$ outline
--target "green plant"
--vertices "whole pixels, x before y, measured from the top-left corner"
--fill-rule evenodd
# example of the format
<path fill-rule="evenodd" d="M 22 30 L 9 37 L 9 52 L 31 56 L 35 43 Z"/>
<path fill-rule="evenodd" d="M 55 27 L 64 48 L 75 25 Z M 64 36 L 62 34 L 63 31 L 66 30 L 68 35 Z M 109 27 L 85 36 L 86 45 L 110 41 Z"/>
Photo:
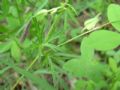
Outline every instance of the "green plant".
<path fill-rule="evenodd" d="M 79 78 L 76 82 L 76 86 L 75 90 L 95 90 L 105 88 L 105 90 L 119 90 L 119 87 L 120 89 L 118 82 L 119 84 L 119 69 L 120 67 L 118 65 L 119 61 L 118 61 L 114 58 L 111 56 L 107 56 L 107 58 L 101 57 L 100 59 L 94 55 L 96 54 L 95 51 L 100 51 L 104 53 L 105 54 L 112 51 L 120 45 L 120 34 L 116 32 L 115 32 L 108 30 L 100 29 L 98 30 L 93 32 L 89 35 L 83 38 L 80 49 L 81 53 L 81 57 L 70 60 L 64 64 L 64 69 L 70 72 L 71 74 L 71 75 L 75 76 Z M 109 5 L 107 14 L 109 22 L 113 25 L 114 28 L 119 31 L 119 21 L 120 21 L 119 17 L 118 17 L 120 13 L 118 12 L 120 7 L 120 6 L 115 4 L 110 4 L 112 5 Z M 89 25 L 93 26 L 91 23 Z M 113 55 L 114 56 L 115 52 Z M 85 80 L 83 79 L 86 78 Z"/>
<path fill-rule="evenodd" d="M 42 90 L 71 90 L 69 89 L 76 90 L 119 90 L 120 86 L 119 85 L 120 81 L 119 77 L 120 73 L 119 61 L 120 55 L 119 47 L 120 43 L 120 33 L 119 35 L 120 27 L 119 25 L 120 21 L 119 14 L 120 6 L 116 4 L 110 4 L 107 11 L 108 23 L 102 24 L 99 22 L 103 19 L 100 18 L 103 14 L 105 8 L 99 8 L 102 4 L 103 0 L 94 2 L 94 0 L 91 0 L 90 5 L 87 0 L 83 0 L 84 5 L 87 1 L 87 5 L 75 6 L 73 0 L 63 0 L 63 2 L 56 0 L 54 0 L 55 4 L 51 1 L 47 0 L 2 0 L 0 3 L 1 8 L 0 9 L 0 68 L 1 68 L 0 72 L 1 78 L 0 77 L 1 82 L 5 82 L 5 85 L 1 86 L 0 87 L 1 90 L 27 90 L 31 89 L 31 90 L 35 89 Z M 76 16 L 83 11 L 90 6 L 92 9 L 96 9 L 96 11 L 100 11 L 101 13 L 97 15 L 91 11 L 91 16 L 96 16 L 84 22 L 84 27 L 80 26 Z M 107 28 L 103 28 L 110 24 L 114 27 Z M 78 5 L 82 1 L 76 0 Z M 108 4 L 106 0 L 103 6 Z M 77 42 L 80 45 L 76 45 Z M 114 28 L 117 30 L 115 32 Z M 78 8 L 80 11 L 78 12 Z M 102 21 L 105 22 L 106 20 Z M 96 3 L 96 5 L 93 4 Z"/>

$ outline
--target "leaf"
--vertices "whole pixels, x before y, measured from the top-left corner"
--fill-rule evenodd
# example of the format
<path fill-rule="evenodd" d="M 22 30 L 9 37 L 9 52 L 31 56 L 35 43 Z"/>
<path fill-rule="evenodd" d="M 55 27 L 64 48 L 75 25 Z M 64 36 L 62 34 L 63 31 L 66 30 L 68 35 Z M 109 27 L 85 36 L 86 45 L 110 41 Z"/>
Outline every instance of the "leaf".
<path fill-rule="evenodd" d="M 41 10 L 43 8 L 48 4 L 48 0 L 40 0 L 42 1 L 38 1 L 36 4 L 36 7 L 38 7 L 37 11 Z"/>
<path fill-rule="evenodd" d="M 78 58 L 70 60 L 63 65 L 63 69 L 70 73 L 71 74 L 78 77 L 84 77 L 88 79 L 91 79 L 95 81 L 100 81 L 102 78 L 102 73 L 104 66 L 104 64 L 100 64 L 97 62 L 90 60 L 92 61 L 88 60 L 90 61 L 87 61 L 81 58 Z"/>
<path fill-rule="evenodd" d="M 21 54 L 20 49 L 16 42 L 14 41 L 13 40 L 11 47 L 11 56 L 17 61 L 21 60 L 20 59 Z"/>
<path fill-rule="evenodd" d="M 85 37 L 82 41 L 80 49 L 81 51 L 82 58 L 84 58 L 85 60 L 89 60 L 87 59 L 91 60 L 92 59 L 94 54 L 94 50 L 89 44 L 89 38 Z"/>
<path fill-rule="evenodd" d="M 8 43 L 1 43 L 0 46 L 0 53 L 3 53 L 9 50 L 11 46 L 11 42 L 6 42 Z"/>
<path fill-rule="evenodd" d="M 119 80 L 120 82 L 120 67 L 118 67 L 117 74 L 116 72 L 115 77 L 116 75 L 115 80 Z"/>
<path fill-rule="evenodd" d="M 31 39 L 30 41 L 27 37 L 24 41 L 22 46 L 24 47 L 22 48 L 26 48 L 30 47 L 31 43 L 32 45 Z"/>
<path fill-rule="evenodd" d="M 116 4 L 110 4 L 108 8 L 107 14 L 109 22 L 111 22 L 112 26 L 117 30 L 120 31 L 120 6 Z"/>
<path fill-rule="evenodd" d="M 116 73 L 118 69 L 117 70 L 117 65 L 116 61 L 112 58 L 109 58 L 109 65 L 113 72 Z"/>
<path fill-rule="evenodd" d="M 4 15 L 6 15 L 8 13 L 9 9 L 9 0 L 2 0 L 2 5 L 1 3 L 2 7 L 2 10 Z"/>
<path fill-rule="evenodd" d="M 85 21 L 84 25 L 86 29 L 90 30 L 93 29 L 98 22 L 99 20 L 99 15 L 101 14 L 99 14 L 93 18 L 89 19 L 90 20 Z"/>
<path fill-rule="evenodd" d="M 18 16 L 18 11 L 16 7 L 15 6 L 11 6 L 9 12 L 10 13 L 15 17 L 17 18 L 19 15 Z"/>
<path fill-rule="evenodd" d="M 8 32 L 8 28 L 7 30 L 6 28 L 4 25 L 0 25 L 0 33 L 3 34 Z"/>
<path fill-rule="evenodd" d="M 89 6 L 94 9 L 98 12 L 103 12 L 104 9 L 105 11 L 105 7 L 104 6 L 108 3 L 104 3 L 104 0 L 96 0 Z"/>
<path fill-rule="evenodd" d="M 120 34 L 119 34 L 115 32 L 104 30 L 99 30 L 101 31 L 96 31 L 90 34 L 91 35 L 87 38 L 89 38 L 88 43 L 88 45 L 92 47 L 97 50 L 104 51 L 111 50 L 115 48 L 120 45 Z"/>
<path fill-rule="evenodd" d="M 89 68 L 90 70 L 89 66 L 89 63 L 86 62 L 82 60 L 81 61 L 79 57 L 78 59 L 74 59 L 70 60 L 69 61 L 65 63 L 63 68 L 67 71 L 76 76 L 85 76 L 89 73 L 87 72 Z"/>
<path fill-rule="evenodd" d="M 116 81 L 113 86 L 112 89 L 113 90 L 119 90 L 120 88 L 120 81 Z"/>
<path fill-rule="evenodd" d="M 72 12 L 76 15 L 77 15 L 77 12 L 73 6 L 69 4 L 67 4 L 67 5 Z"/>
<path fill-rule="evenodd" d="M 91 81 L 79 80 L 75 83 L 75 90 L 95 90 L 94 85 L 95 84 Z"/>
<path fill-rule="evenodd" d="M 6 26 L 9 30 L 13 30 L 19 27 L 20 26 L 20 22 L 19 19 L 15 18 L 11 16 L 7 17 L 7 19 L 8 25 Z"/>
<path fill-rule="evenodd" d="M 86 81 L 82 80 L 78 80 L 75 84 L 75 90 L 84 90 L 86 86 Z"/>

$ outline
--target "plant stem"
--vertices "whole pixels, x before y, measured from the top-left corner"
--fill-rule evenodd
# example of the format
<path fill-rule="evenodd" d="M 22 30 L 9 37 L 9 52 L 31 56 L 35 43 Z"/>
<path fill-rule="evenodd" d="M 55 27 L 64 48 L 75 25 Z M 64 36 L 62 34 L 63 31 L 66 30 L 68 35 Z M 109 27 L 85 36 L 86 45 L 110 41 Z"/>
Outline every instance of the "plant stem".
<path fill-rule="evenodd" d="M 55 26 L 59 18 L 59 16 L 55 16 L 55 17 L 49 31 L 48 32 L 48 33 L 45 40 L 47 43 L 50 37 L 51 39 L 51 35 L 54 33 L 55 27 Z"/>
<path fill-rule="evenodd" d="M 26 71 L 28 71 L 34 64 L 37 60 L 38 60 L 39 56 L 38 54 L 35 58 L 27 68 Z M 18 78 L 16 82 L 11 89 L 12 90 L 14 90 L 17 85 L 24 76 L 23 74 L 22 76 Z"/>
<path fill-rule="evenodd" d="M 106 23 L 100 26 L 86 32 L 76 36 L 62 43 L 56 46 L 62 46 L 78 38 L 89 33 L 101 28 L 105 26 L 110 24 L 110 22 L 109 22 L 107 23 Z M 84 29 L 84 28 L 83 27 L 83 29 Z M 81 29 L 81 31 L 82 31 L 82 30 Z"/>

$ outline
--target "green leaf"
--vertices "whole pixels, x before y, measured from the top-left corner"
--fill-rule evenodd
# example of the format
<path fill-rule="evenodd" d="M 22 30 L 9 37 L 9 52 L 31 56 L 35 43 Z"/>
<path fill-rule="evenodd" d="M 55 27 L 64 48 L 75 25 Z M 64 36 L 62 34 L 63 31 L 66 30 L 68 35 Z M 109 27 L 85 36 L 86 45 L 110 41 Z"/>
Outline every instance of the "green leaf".
<path fill-rule="evenodd" d="M 84 90 L 86 86 L 86 81 L 82 80 L 78 80 L 75 84 L 75 90 Z"/>
<path fill-rule="evenodd" d="M 5 26 L 1 25 L 0 26 L 0 32 L 1 34 L 9 32 L 8 31 L 8 30 Z"/>
<path fill-rule="evenodd" d="M 120 81 L 116 81 L 113 86 L 112 89 L 113 90 L 119 90 L 120 88 Z"/>
<path fill-rule="evenodd" d="M 119 34 L 115 32 L 104 30 L 99 30 L 101 31 L 96 31 L 90 34 L 91 35 L 87 38 L 89 38 L 88 42 L 88 46 L 89 45 L 95 49 L 97 50 L 104 51 L 111 50 L 115 48 L 120 45 L 120 34 Z"/>
<path fill-rule="evenodd" d="M 115 74 L 117 71 L 118 70 L 116 61 L 112 58 L 109 58 L 109 65 L 111 69 Z"/>
<path fill-rule="evenodd" d="M 65 63 L 63 68 L 67 71 L 76 76 L 85 76 L 89 73 L 87 72 L 90 67 L 89 66 L 90 64 L 82 60 L 78 59 L 71 59 L 73 60 L 69 60 L 69 61 Z"/>
<path fill-rule="evenodd" d="M 6 42 L 8 43 L 0 43 L 0 53 L 3 53 L 9 50 L 11 46 L 11 42 Z"/>
<path fill-rule="evenodd" d="M 16 7 L 15 6 L 11 6 L 9 12 L 10 13 L 15 17 L 17 18 L 18 16 L 18 11 Z"/>
<path fill-rule="evenodd" d="M 20 59 L 21 54 L 20 49 L 16 42 L 14 41 L 13 40 L 11 47 L 11 56 L 17 61 L 21 60 Z"/>
<path fill-rule="evenodd" d="M 69 4 L 67 4 L 67 5 L 72 12 L 76 15 L 77 15 L 77 12 L 73 6 Z"/>
<path fill-rule="evenodd" d="M 82 41 L 80 49 L 81 50 L 82 58 L 86 59 L 84 60 L 89 60 L 87 59 L 91 60 L 92 59 L 94 54 L 94 51 L 93 46 L 92 48 L 89 44 L 89 38 L 85 37 Z"/>
<path fill-rule="evenodd" d="M 95 84 L 91 81 L 79 80 L 75 83 L 75 90 L 95 90 L 94 85 Z"/>
<path fill-rule="evenodd" d="M 91 60 L 87 61 L 81 58 L 77 58 L 79 59 L 74 59 L 70 60 L 63 65 L 63 69 L 67 71 L 71 74 L 78 77 L 84 77 L 88 79 L 91 79 L 95 81 L 100 81 L 102 78 L 102 73 L 104 66 L 104 64 L 100 64 L 97 62 Z"/>
<path fill-rule="evenodd" d="M 120 31 L 120 16 L 119 18 L 120 14 L 120 6 L 116 4 L 110 4 L 108 8 L 107 14 L 109 22 L 111 22 L 111 23 L 116 30 Z"/>
<path fill-rule="evenodd" d="M 38 7 L 37 11 L 41 10 L 43 8 L 48 4 L 48 0 L 40 0 L 42 1 L 38 1 L 36 4 L 36 7 Z"/>
<path fill-rule="evenodd" d="M 32 43 L 27 37 L 24 41 L 22 46 L 24 47 L 22 48 L 26 48 L 30 47 L 30 46 Z"/>
<path fill-rule="evenodd" d="M 6 15 L 8 13 L 9 9 L 9 0 L 2 0 L 2 5 L 1 3 L 2 7 L 2 10 L 4 15 Z"/>
<path fill-rule="evenodd" d="M 19 27 L 20 26 L 20 22 L 19 19 L 15 18 L 11 16 L 7 17 L 7 19 L 8 25 L 6 26 L 9 30 L 13 30 Z"/>

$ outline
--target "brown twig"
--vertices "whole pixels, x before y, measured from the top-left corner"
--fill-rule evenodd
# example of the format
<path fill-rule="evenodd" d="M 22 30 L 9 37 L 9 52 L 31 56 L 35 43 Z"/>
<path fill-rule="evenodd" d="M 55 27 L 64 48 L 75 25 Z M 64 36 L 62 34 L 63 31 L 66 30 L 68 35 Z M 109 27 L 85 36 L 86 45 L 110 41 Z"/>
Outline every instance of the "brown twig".
<path fill-rule="evenodd" d="M 28 35 L 31 24 L 31 21 L 29 21 L 25 28 L 23 33 L 22 34 L 20 38 L 20 42 L 23 42 Z"/>

